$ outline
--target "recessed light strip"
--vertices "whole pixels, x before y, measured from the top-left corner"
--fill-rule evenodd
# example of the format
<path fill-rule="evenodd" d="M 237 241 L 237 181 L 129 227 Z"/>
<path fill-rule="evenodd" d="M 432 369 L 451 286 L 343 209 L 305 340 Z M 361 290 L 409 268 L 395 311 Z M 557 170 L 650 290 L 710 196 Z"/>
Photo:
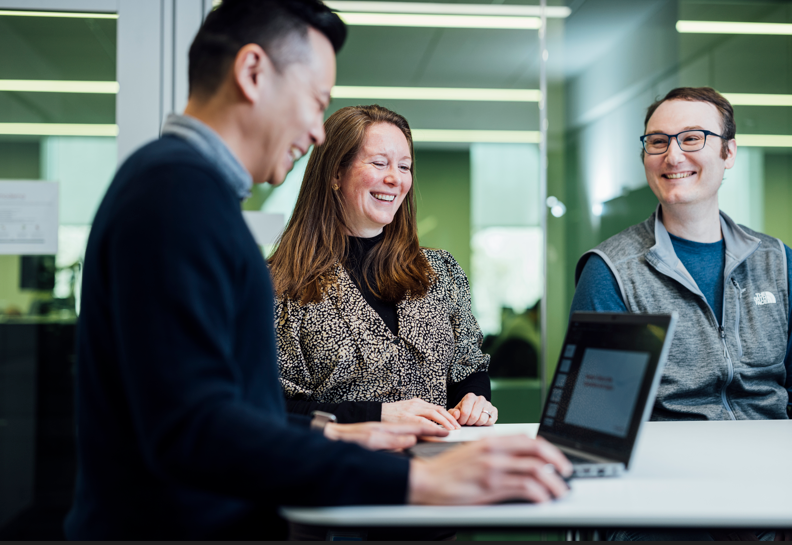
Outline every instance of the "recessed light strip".
<path fill-rule="evenodd" d="M 792 95 L 776 94 L 755 94 L 733 93 L 723 93 L 723 96 L 734 106 L 792 106 Z"/>
<path fill-rule="evenodd" d="M 749 147 L 792 147 L 792 135 L 768 135 L 742 134 L 737 134 L 736 139 L 738 146 Z"/>
<path fill-rule="evenodd" d="M 542 94 L 536 89 L 493 89 L 471 88 L 443 88 L 421 87 L 385 87 L 363 86 L 335 86 L 332 91 L 332 98 L 343 99 L 343 98 L 380 100 L 384 99 L 405 100 L 430 100 L 463 101 L 521 102 L 539 102 Z"/>
<path fill-rule="evenodd" d="M 542 21 L 537 17 L 491 16 L 457 15 L 385 13 L 345 12 L 338 12 L 339 16 L 346 24 L 354 26 L 380 26 L 403 27 L 502 29 L 539 29 Z"/>
<path fill-rule="evenodd" d="M 537 17 L 541 16 L 541 7 L 534 5 L 529 6 L 519 5 L 489 4 L 428 3 L 420 2 L 391 2 L 331 0 L 324 3 L 333 10 L 358 12 L 387 13 L 436 14 L 476 15 Z M 567 18 L 571 12 L 569 7 L 547 7 L 545 13 L 548 18 Z"/>
<path fill-rule="evenodd" d="M 67 12 L 47 11 L 1 10 L 0 11 L 0 16 L 13 16 L 36 17 L 74 18 L 105 19 L 118 19 L 118 14 L 108 13 Z"/>
<path fill-rule="evenodd" d="M 0 135 L 22 135 L 45 136 L 87 136 L 114 137 L 118 135 L 118 126 L 114 124 L 82 124 L 60 123 L 0 123 Z"/>
<path fill-rule="evenodd" d="M 412 129 L 414 142 L 453 143 L 540 143 L 541 133 L 537 131 L 513 130 L 455 130 L 433 129 Z M 0 123 L 0 135 L 64 136 L 82 136 L 117 137 L 119 129 L 116 124 L 79 124 L 57 123 Z M 792 135 L 763 135 L 737 134 L 738 146 L 751 147 L 792 147 Z"/>
<path fill-rule="evenodd" d="M 78 81 L 56 80 L 4 80 L 0 79 L 0 91 L 37 92 L 76 93 L 109 94 L 117 94 L 119 89 L 119 83 L 112 81 Z"/>
<path fill-rule="evenodd" d="M 729 22 L 709 21 L 691 21 L 681 20 L 676 23 L 676 28 L 679 33 L 729 34 L 773 35 L 792 35 L 792 24 L 776 23 Z"/>
<path fill-rule="evenodd" d="M 541 139 L 541 133 L 537 131 L 513 130 L 451 130 L 429 129 L 411 129 L 414 142 L 459 143 L 539 143 Z"/>

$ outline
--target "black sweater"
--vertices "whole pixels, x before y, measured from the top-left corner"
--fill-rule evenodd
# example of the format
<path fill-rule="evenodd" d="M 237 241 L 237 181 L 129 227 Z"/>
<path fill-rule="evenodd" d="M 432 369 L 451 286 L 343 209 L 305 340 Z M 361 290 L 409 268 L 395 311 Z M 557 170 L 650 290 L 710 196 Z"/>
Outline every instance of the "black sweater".
<path fill-rule="evenodd" d="M 127 160 L 116 175 L 96 215 L 86 253 L 77 347 L 77 433 L 79 469 L 74 504 L 65 524 L 69 539 L 285 539 L 283 522 L 276 513 L 280 505 L 403 504 L 407 493 L 408 459 L 372 452 L 347 443 L 330 441 L 307 428 L 307 418 L 287 418 L 278 373 L 274 329 L 273 291 L 267 266 L 241 214 L 239 201 L 214 166 L 183 140 L 168 135 L 142 148 Z"/>
<path fill-rule="evenodd" d="M 371 238 L 348 237 L 348 254 L 345 266 L 352 280 L 358 288 L 366 301 L 376 312 L 394 335 L 398 335 L 398 320 L 396 304 L 384 301 L 377 297 L 363 280 L 364 274 L 368 274 L 369 285 L 376 286 L 372 270 L 364 271 L 363 267 L 367 255 L 384 237 L 384 232 Z M 381 420 L 382 402 L 361 402 L 323 403 L 305 400 L 287 399 L 287 405 L 289 412 L 297 414 L 309 414 L 316 409 L 335 414 L 339 422 L 346 423 Z M 448 388 L 448 408 L 453 408 L 468 392 L 491 399 L 491 388 L 488 374 L 482 371 L 474 373 L 458 383 L 449 383 Z"/>

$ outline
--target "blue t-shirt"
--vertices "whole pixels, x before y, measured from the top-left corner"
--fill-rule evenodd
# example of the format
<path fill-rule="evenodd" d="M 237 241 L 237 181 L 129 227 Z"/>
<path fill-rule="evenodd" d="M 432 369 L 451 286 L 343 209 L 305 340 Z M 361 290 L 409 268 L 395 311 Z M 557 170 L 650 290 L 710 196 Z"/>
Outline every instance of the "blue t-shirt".
<path fill-rule="evenodd" d="M 725 246 L 723 240 L 713 243 L 700 243 L 679 238 L 669 233 L 675 253 L 693 278 L 712 309 L 719 323 L 721 325 L 723 309 L 723 273 L 725 265 Z M 629 312 L 623 299 L 615 277 L 600 255 L 592 254 L 583 269 L 577 285 L 570 312 L 581 311 L 612 312 Z M 792 401 L 792 304 L 790 309 L 787 351 L 785 361 L 787 372 L 786 386 Z M 792 249 L 785 245 L 789 283 L 792 282 Z"/>
<path fill-rule="evenodd" d="M 724 287 L 723 273 L 725 266 L 725 244 L 722 239 L 714 243 L 703 243 L 691 241 L 674 236 L 669 233 L 675 253 L 695 281 L 714 313 L 718 324 L 722 325 Z"/>

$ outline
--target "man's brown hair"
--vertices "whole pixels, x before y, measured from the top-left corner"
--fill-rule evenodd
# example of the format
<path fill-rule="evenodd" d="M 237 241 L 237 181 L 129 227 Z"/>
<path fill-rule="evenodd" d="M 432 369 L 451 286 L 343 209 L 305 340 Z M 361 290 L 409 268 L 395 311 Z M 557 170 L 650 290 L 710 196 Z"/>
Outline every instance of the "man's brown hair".
<path fill-rule="evenodd" d="M 363 145 L 368 128 L 379 123 L 388 123 L 400 129 L 407 139 L 413 160 L 410 168 L 413 184 L 390 224 L 384 227 L 384 237 L 368 254 L 363 265 L 364 270 L 372 270 L 376 286 L 369 285 L 368 274 L 361 279 L 383 301 L 398 302 L 407 296 L 418 297 L 425 295 L 436 275 L 421 250 L 418 240 L 414 191 L 415 185 L 415 163 L 411 131 L 405 118 L 380 105 L 345 107 L 334 113 L 325 122 L 326 142 L 315 148 L 310 157 L 293 214 L 279 241 L 277 248 L 269 259 L 276 294 L 297 300 L 303 304 L 320 301 L 327 288 L 336 281 L 332 276 L 336 263 L 345 264 L 348 256 L 348 216 L 341 192 L 332 188 L 335 176 L 349 167 Z"/>
<path fill-rule="evenodd" d="M 736 137 L 736 125 L 733 108 L 729 101 L 718 92 L 710 87 L 682 87 L 673 89 L 661 99 L 657 100 L 647 109 L 647 113 L 645 119 L 645 131 L 650 119 L 659 106 L 666 101 L 680 100 L 706 102 L 714 105 L 721 115 L 722 119 L 722 127 L 721 131 L 722 139 L 722 149 L 721 154 L 722 158 L 726 159 L 728 155 L 728 142 Z M 644 153 L 642 149 L 642 160 Z"/>

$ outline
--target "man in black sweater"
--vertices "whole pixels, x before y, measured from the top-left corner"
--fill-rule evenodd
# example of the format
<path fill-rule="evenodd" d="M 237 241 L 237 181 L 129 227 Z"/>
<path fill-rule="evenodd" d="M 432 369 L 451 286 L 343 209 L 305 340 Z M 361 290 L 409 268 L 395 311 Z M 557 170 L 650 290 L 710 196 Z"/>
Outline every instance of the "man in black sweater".
<path fill-rule="evenodd" d="M 545 466 L 551 463 L 566 473 L 569 463 L 549 444 L 524 437 L 500 438 L 457 449 L 427 462 L 363 449 L 402 448 L 414 444 L 416 434 L 440 434 L 435 425 L 328 424 L 319 432 L 309 429 L 309 417 L 287 417 L 277 375 L 272 288 L 266 264 L 240 212 L 240 200 L 249 194 L 252 183 L 281 183 L 297 157 L 324 141 L 323 117 L 335 79 L 335 53 L 346 38 L 343 23 L 317 0 L 226 0 L 207 19 L 190 49 L 190 99 L 184 115 L 170 116 L 159 139 L 138 150 L 121 166 L 97 213 L 86 252 L 78 342 L 77 397 L 79 472 L 74 506 L 65 523 L 70 539 L 198 539 L 283 538 L 284 526 L 276 511 L 280 505 L 483 503 L 512 498 L 540 501 L 564 494 L 564 483 Z"/>

